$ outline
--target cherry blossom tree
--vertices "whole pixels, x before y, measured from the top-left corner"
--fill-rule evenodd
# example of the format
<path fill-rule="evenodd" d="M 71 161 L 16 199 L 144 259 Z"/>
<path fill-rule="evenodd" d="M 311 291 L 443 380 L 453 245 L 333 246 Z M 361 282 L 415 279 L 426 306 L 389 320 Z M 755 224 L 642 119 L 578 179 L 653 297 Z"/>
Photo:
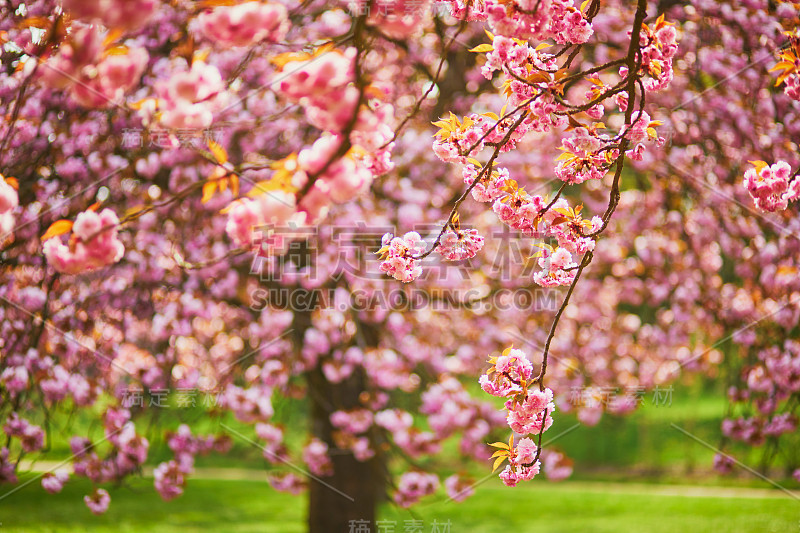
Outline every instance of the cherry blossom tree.
<path fill-rule="evenodd" d="M 89 478 L 96 488 L 84 500 L 91 513 L 104 513 L 114 499 L 111 484 L 141 473 L 155 442 L 165 442 L 173 458 L 153 466 L 154 487 L 165 501 L 181 496 L 199 454 L 228 452 L 233 444 L 261 448 L 275 489 L 298 494 L 309 489 L 309 531 L 346 531 L 353 520 L 375 521 L 375 506 L 384 495 L 405 508 L 440 489 L 459 502 L 475 490 L 466 468 L 474 460 L 494 467 L 510 487 L 543 473 L 554 480 L 571 474 L 570 460 L 541 439 L 563 411 L 575 411 L 582 424 L 595 425 L 605 412 L 628 414 L 639 405 L 635 393 L 698 372 L 730 380 L 730 409 L 715 466 L 729 471 L 735 442 L 764 450 L 765 464 L 793 446 L 800 372 L 797 198 L 800 41 L 796 28 L 800 3 L 751 0 L 674 2 L 591 0 L 322 1 L 10 0 L 1 6 L 0 104 L 5 119 L 0 126 L 0 332 L 0 420 L 6 438 L 0 450 L 0 482 L 16 483 L 21 460 L 46 454 L 57 434 L 69 433 L 73 476 Z M 205 399 L 218 431 L 202 435 L 188 424 L 163 428 L 161 399 L 189 391 Z M 75 411 L 98 422 L 103 431 L 79 432 L 56 421 Z M 309 413 L 300 441 L 276 404 Z M 590 397 L 607 387 L 627 391 L 612 402 L 575 402 L 571 390 Z M 40 478 L 44 491 L 59 492 L 70 476 L 52 472 Z M 458 463 L 440 452 L 447 441 L 457 441 Z"/>

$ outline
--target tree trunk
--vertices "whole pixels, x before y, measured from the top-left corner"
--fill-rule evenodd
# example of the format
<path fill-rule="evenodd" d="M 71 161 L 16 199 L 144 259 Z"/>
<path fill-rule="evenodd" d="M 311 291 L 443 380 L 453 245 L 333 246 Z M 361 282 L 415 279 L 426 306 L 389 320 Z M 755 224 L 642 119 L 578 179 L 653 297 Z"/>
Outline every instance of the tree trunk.
<path fill-rule="evenodd" d="M 348 533 L 352 531 L 365 531 L 358 528 L 359 522 L 369 524 L 369 531 L 374 527 L 376 516 L 376 505 L 383 495 L 383 475 L 378 455 L 369 461 L 359 463 L 350 452 L 333 453 L 332 459 L 334 472 L 332 476 L 310 480 L 309 491 L 308 533 Z M 336 448 L 332 438 L 333 429 L 328 414 L 338 409 L 348 409 L 361 406 L 359 396 L 364 392 L 363 377 L 359 372 L 338 384 L 330 383 L 323 374 L 321 368 L 317 368 L 308 375 L 309 394 L 311 402 L 312 434 L 329 445 L 330 450 Z"/>

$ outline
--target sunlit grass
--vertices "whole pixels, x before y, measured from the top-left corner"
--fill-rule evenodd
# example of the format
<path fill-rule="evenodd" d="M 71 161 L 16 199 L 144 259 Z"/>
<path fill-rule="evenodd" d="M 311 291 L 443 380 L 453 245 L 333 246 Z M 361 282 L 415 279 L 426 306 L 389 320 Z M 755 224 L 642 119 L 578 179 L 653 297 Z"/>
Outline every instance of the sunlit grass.
<path fill-rule="evenodd" d="M 655 532 L 682 531 L 720 533 L 745 531 L 774 532 L 796 531 L 800 520 L 800 502 L 778 491 L 771 498 L 736 498 L 667 496 L 651 493 L 638 486 L 613 485 L 574 483 L 555 484 L 537 481 L 515 489 L 507 489 L 492 480 L 479 487 L 476 495 L 462 504 L 450 502 L 442 495 L 432 498 L 410 512 L 387 504 L 383 506 L 380 519 L 396 523 L 395 531 L 403 531 L 406 520 L 422 520 L 425 532 L 431 531 L 434 521 L 440 524 L 450 523 L 450 533 L 495 533 L 499 531 L 596 532 L 640 531 Z M 36 481 L 0 501 L 0 519 L 2 530 L 29 533 L 90 531 L 95 532 L 247 532 L 288 533 L 304 531 L 305 499 L 275 492 L 263 481 L 191 480 L 184 495 L 169 503 L 163 502 L 153 490 L 150 480 L 140 479 L 131 487 L 111 489 L 112 503 L 108 513 L 99 517 L 92 516 L 81 502 L 91 486 L 84 480 L 71 480 L 60 495 L 47 495 Z"/>

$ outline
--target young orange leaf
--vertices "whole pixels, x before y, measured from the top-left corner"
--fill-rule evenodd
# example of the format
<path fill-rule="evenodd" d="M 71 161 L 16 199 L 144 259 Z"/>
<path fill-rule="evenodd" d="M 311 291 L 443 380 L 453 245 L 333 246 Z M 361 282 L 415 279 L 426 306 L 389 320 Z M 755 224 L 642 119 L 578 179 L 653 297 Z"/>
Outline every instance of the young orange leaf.
<path fill-rule="evenodd" d="M 218 183 L 215 179 L 215 181 L 209 181 L 204 184 L 202 190 L 202 197 L 201 199 L 202 203 L 207 203 L 213 196 L 217 189 Z"/>
<path fill-rule="evenodd" d="M 210 53 L 209 49 L 199 51 L 195 51 L 195 52 L 192 58 L 192 64 L 197 63 L 204 63 Z"/>
<path fill-rule="evenodd" d="M 128 47 L 123 45 L 119 45 L 109 49 L 105 53 L 106 56 L 127 55 L 129 51 Z"/>
<path fill-rule="evenodd" d="M 763 161 L 759 160 L 749 160 L 751 161 L 747 161 L 755 166 L 755 169 L 758 174 L 759 173 L 765 168 L 769 166 L 769 164 Z"/>
<path fill-rule="evenodd" d="M 228 155 L 226 150 L 220 144 L 213 140 L 208 140 L 208 146 L 210 150 L 219 164 L 224 165 L 228 160 Z"/>
<path fill-rule="evenodd" d="M 104 40 L 103 45 L 107 47 L 119 39 L 123 35 L 123 31 L 119 29 L 113 29 L 109 31 Z"/>
<path fill-rule="evenodd" d="M 531 83 L 542 83 L 550 81 L 550 77 L 549 74 L 541 71 L 537 71 L 527 76 L 527 81 Z"/>
<path fill-rule="evenodd" d="M 776 87 L 782 84 L 792 73 L 791 71 L 787 71 L 782 74 L 776 79 L 775 87 Z"/>
<path fill-rule="evenodd" d="M 276 66 L 279 71 L 283 69 L 287 63 L 305 61 L 312 58 L 312 55 L 304 52 L 287 52 L 271 57 L 270 62 Z"/>
<path fill-rule="evenodd" d="M 487 43 L 483 43 L 469 50 L 471 52 L 481 53 L 492 52 L 493 50 L 493 46 Z"/>
<path fill-rule="evenodd" d="M 65 234 L 70 231 L 73 225 L 73 221 L 61 219 L 55 222 L 50 226 L 42 236 L 40 240 L 44 242 L 51 238 L 59 236 Z"/>

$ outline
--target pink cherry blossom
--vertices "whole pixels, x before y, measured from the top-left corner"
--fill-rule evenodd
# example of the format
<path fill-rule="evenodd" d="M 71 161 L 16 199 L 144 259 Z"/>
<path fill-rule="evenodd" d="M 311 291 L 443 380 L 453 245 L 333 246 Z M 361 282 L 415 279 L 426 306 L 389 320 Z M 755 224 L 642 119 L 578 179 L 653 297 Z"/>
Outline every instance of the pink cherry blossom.
<path fill-rule="evenodd" d="M 168 501 L 183 494 L 183 488 L 185 484 L 184 474 L 173 459 L 172 461 L 164 462 L 158 465 L 153 472 L 155 488 L 163 500 Z"/>
<path fill-rule="evenodd" d="M 408 507 L 425 496 L 433 494 L 438 488 L 439 484 L 439 480 L 436 474 L 412 471 L 401 475 L 397 485 L 397 490 L 394 496 L 394 502 L 403 507 Z"/>
<path fill-rule="evenodd" d="M 104 514 L 108 509 L 110 502 L 110 497 L 107 491 L 101 488 L 95 489 L 91 495 L 84 496 L 84 502 L 93 514 L 98 515 Z"/>
<path fill-rule="evenodd" d="M 384 235 L 382 241 L 383 247 L 379 253 L 383 255 L 383 260 L 380 266 L 381 271 L 403 282 L 411 282 L 422 274 L 422 267 L 417 264 L 417 254 L 424 250 L 425 243 L 417 232 L 408 232 L 402 237 L 394 237 L 390 234 Z"/>
<path fill-rule="evenodd" d="M 69 245 L 65 245 L 60 238 L 50 238 L 43 244 L 43 251 L 48 261 L 57 271 L 69 274 L 75 274 L 98 269 L 117 262 L 121 259 L 124 253 L 124 246 L 118 238 L 118 227 L 120 222 L 116 214 L 111 209 L 107 208 L 102 210 L 99 214 L 91 210 L 82 212 L 76 217 L 71 240 Z"/>
<path fill-rule="evenodd" d="M 58 471 L 54 473 L 46 473 L 42 478 L 41 482 L 42 486 L 47 492 L 52 494 L 60 492 L 62 490 L 63 486 L 69 479 L 69 474 L 62 471 Z"/>
<path fill-rule="evenodd" d="M 327 454 L 328 450 L 328 445 L 318 439 L 314 438 L 303 448 L 303 460 L 313 474 L 320 476 L 330 476 L 333 472 L 333 465 Z"/>
<path fill-rule="evenodd" d="M 444 234 L 436 251 L 442 255 L 444 259 L 451 261 L 458 261 L 469 258 L 474 257 L 483 246 L 484 242 L 484 238 L 474 229 L 464 230 L 449 230 Z"/>
<path fill-rule="evenodd" d="M 266 3 L 253 1 L 229 6 L 220 6 L 198 15 L 198 23 L 203 34 L 210 40 L 223 46 L 236 47 L 250 46 L 260 41 L 264 40 L 276 42 L 284 38 L 289 27 L 286 8 L 282 4 L 270 2 Z"/>
<path fill-rule="evenodd" d="M 744 175 L 744 185 L 755 202 L 756 207 L 763 211 L 777 211 L 786 209 L 789 202 L 800 200 L 800 180 L 793 174 L 790 165 L 782 160 L 772 165 L 765 164 L 747 170 Z"/>

